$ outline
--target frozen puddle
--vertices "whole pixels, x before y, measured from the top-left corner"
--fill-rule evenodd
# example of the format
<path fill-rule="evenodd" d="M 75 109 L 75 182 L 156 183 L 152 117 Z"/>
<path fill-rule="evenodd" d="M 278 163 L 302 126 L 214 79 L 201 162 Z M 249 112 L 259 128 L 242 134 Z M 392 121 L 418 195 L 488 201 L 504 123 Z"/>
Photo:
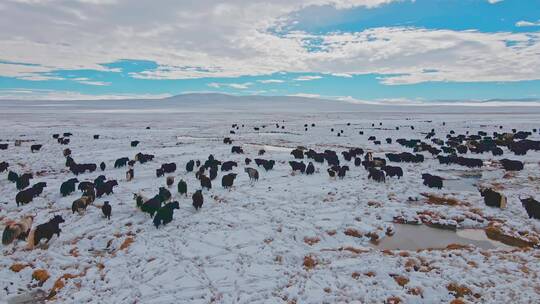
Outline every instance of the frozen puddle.
<path fill-rule="evenodd" d="M 466 178 L 452 179 L 448 179 L 443 181 L 443 188 L 450 191 L 460 191 L 477 192 L 478 190 L 476 184 L 479 178 L 475 178 L 467 177 Z"/>
<path fill-rule="evenodd" d="M 7 299 L 7 303 L 10 304 L 26 304 L 45 303 L 46 297 L 47 297 L 47 293 L 43 290 L 39 289 L 32 291 L 25 294 L 17 295 Z"/>
<path fill-rule="evenodd" d="M 499 242 L 488 239 L 483 229 L 463 229 L 456 232 L 449 230 L 433 228 L 423 225 L 394 224 L 394 235 L 385 237 L 377 244 L 371 245 L 377 249 L 386 250 L 394 250 L 398 249 L 405 250 L 415 250 L 433 248 L 446 248 L 449 244 L 472 245 L 484 249 L 493 249 L 497 248 L 510 249 L 511 247 Z"/>

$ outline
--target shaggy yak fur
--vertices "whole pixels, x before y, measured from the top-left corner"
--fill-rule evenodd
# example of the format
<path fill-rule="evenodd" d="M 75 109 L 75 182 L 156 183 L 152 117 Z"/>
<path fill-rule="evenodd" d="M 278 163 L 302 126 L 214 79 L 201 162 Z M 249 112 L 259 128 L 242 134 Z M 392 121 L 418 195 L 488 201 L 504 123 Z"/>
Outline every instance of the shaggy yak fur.
<path fill-rule="evenodd" d="M 18 222 L 11 220 L 7 221 L 2 237 L 2 244 L 7 245 L 11 244 L 15 239 L 25 240 L 30 232 L 34 217 L 29 215 L 24 217 Z"/>

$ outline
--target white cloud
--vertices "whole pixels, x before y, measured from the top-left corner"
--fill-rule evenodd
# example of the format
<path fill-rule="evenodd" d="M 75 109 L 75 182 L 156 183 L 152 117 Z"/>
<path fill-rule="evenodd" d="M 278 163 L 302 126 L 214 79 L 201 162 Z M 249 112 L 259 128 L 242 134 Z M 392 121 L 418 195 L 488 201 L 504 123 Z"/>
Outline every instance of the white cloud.
<path fill-rule="evenodd" d="M 487 1 L 491 4 L 495 4 L 504 1 L 502 0 L 489 0 Z"/>
<path fill-rule="evenodd" d="M 283 72 L 327 74 L 342 77 L 359 74 L 375 73 L 398 75 L 382 79 L 387 84 L 403 84 L 430 81 L 511 81 L 540 79 L 540 33 L 484 33 L 472 31 L 433 30 L 402 27 L 384 27 L 349 33 L 334 33 L 315 35 L 302 32 L 290 32 L 280 36 L 269 30 L 285 22 L 285 16 L 311 5 L 332 5 L 341 9 L 357 6 L 375 7 L 393 0 L 234 0 L 223 2 L 208 0 L 196 1 L 163 0 L 158 4 L 149 1 L 121 0 L 11 0 L 2 2 L 2 17 L 0 21 L 0 60 L 39 64 L 35 66 L 0 64 L 0 76 L 30 78 L 48 77 L 46 73 L 58 69 L 92 69 L 102 71 L 110 70 L 100 64 L 124 59 L 151 60 L 159 64 L 158 70 L 133 73 L 132 77 L 147 79 L 179 79 L 209 77 L 235 77 L 245 75 L 269 75 Z M 310 51 L 307 41 L 321 41 L 315 51 Z M 237 84 L 236 89 L 245 89 L 251 85 Z"/>
<path fill-rule="evenodd" d="M 82 84 L 98 86 L 107 86 L 111 84 L 110 82 L 98 81 L 94 81 L 87 78 L 72 78 L 71 80 L 75 81 Z"/>
<path fill-rule="evenodd" d="M 238 89 L 247 89 L 254 84 L 252 82 L 240 83 L 221 83 L 211 82 L 213 83 L 208 83 L 207 86 L 214 88 L 231 87 L 229 88 Z"/>
<path fill-rule="evenodd" d="M 257 81 L 264 84 L 279 83 L 284 83 L 284 80 L 274 79 L 267 79 L 263 80 L 259 80 Z"/>
<path fill-rule="evenodd" d="M 298 93 L 289 95 L 288 96 L 298 97 L 313 98 L 321 98 L 321 95 L 317 94 L 305 93 Z"/>
<path fill-rule="evenodd" d="M 70 91 L 45 90 L 21 89 L 12 89 L 6 90 L 0 89 L 0 100 L 7 100 L 11 99 L 24 100 L 99 100 L 122 99 L 158 99 L 172 96 L 169 94 L 113 94 L 91 95 Z"/>
<path fill-rule="evenodd" d="M 345 73 L 331 73 L 330 75 L 334 76 L 335 77 L 351 78 L 353 77 L 352 75 Z"/>
<path fill-rule="evenodd" d="M 540 26 L 540 20 L 536 22 L 523 21 L 519 21 L 514 24 L 518 27 L 523 27 L 536 26 Z"/>
<path fill-rule="evenodd" d="M 320 79 L 323 77 L 319 76 L 311 76 L 307 75 L 305 76 L 301 76 L 294 79 L 296 81 L 308 81 Z"/>

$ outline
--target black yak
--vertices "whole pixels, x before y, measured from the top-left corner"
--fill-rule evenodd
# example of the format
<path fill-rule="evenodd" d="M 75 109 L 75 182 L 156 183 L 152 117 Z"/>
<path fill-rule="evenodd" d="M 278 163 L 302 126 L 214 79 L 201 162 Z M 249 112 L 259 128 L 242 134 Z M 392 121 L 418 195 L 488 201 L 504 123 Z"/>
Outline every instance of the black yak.
<path fill-rule="evenodd" d="M 31 181 L 29 180 L 33 178 L 32 174 L 28 173 L 25 173 L 21 175 L 17 178 L 16 185 L 17 190 L 21 190 L 29 186 L 30 182 Z"/>
<path fill-rule="evenodd" d="M 177 189 L 178 187 L 178 193 L 182 195 L 182 194 L 187 195 L 187 183 L 182 179 L 181 179 L 178 184 Z"/>
<path fill-rule="evenodd" d="M 111 215 L 112 211 L 112 208 L 110 204 L 109 205 L 109 201 L 105 201 L 104 204 L 101 209 L 104 216 L 105 217 L 110 220 Z"/>
<path fill-rule="evenodd" d="M 158 178 L 164 176 L 164 172 L 162 168 L 158 168 L 157 170 L 156 168 L 156 177 Z"/>
<path fill-rule="evenodd" d="M 503 167 L 506 171 L 518 171 L 523 170 L 524 167 L 523 162 L 516 160 L 505 159 L 501 159 L 500 162 Z"/>
<path fill-rule="evenodd" d="M 144 154 L 139 152 L 139 153 L 136 154 L 134 159 L 140 163 L 143 164 L 147 162 L 151 161 L 154 159 L 154 155 L 148 154 Z"/>
<path fill-rule="evenodd" d="M 30 249 L 34 248 L 35 246 L 39 244 L 42 239 L 46 239 L 47 244 L 55 233 L 59 237 L 61 230 L 58 225 L 66 221 L 59 215 L 55 215 L 49 222 L 39 225 L 35 229 L 30 232 L 28 239 L 28 244 Z"/>
<path fill-rule="evenodd" d="M 245 158 L 245 165 L 249 165 L 251 163 L 251 159 L 249 158 Z"/>
<path fill-rule="evenodd" d="M 534 198 L 530 197 L 529 198 L 523 199 L 520 198 L 522 205 L 526 210 L 527 213 L 530 219 L 531 218 L 540 219 L 540 202 L 536 201 Z"/>
<path fill-rule="evenodd" d="M 385 171 L 386 175 L 390 177 L 397 176 L 399 180 L 403 175 L 403 171 L 401 167 L 393 166 L 384 166 L 383 165 L 382 170 Z"/>
<path fill-rule="evenodd" d="M 7 221 L 3 232 L 2 239 L 2 244 L 7 245 L 11 244 L 15 239 L 25 240 L 30 232 L 34 217 L 30 215 L 25 216 L 18 222 L 11 220 Z"/>
<path fill-rule="evenodd" d="M 207 188 L 205 189 L 210 190 L 212 187 L 210 178 L 203 174 L 199 176 L 201 188 Z"/>
<path fill-rule="evenodd" d="M 63 150 L 63 156 L 66 157 L 71 155 L 72 153 L 71 149 L 67 148 Z"/>
<path fill-rule="evenodd" d="M 266 160 L 263 164 L 263 168 L 267 171 L 268 171 L 272 170 L 275 164 L 275 161 L 273 160 Z"/>
<path fill-rule="evenodd" d="M 118 184 L 116 180 L 109 180 L 109 181 L 102 183 L 104 184 L 96 185 L 96 196 L 99 197 L 103 196 L 104 194 L 109 195 L 112 193 L 113 193 L 113 188 L 116 186 L 118 186 Z"/>
<path fill-rule="evenodd" d="M 243 149 L 239 146 L 233 146 L 231 149 L 231 153 L 243 154 L 244 153 Z"/>
<path fill-rule="evenodd" d="M 226 144 L 232 144 L 232 140 L 228 137 L 226 137 L 223 139 L 223 143 Z"/>
<path fill-rule="evenodd" d="M 154 217 L 153 222 L 154 226 L 158 229 L 160 225 L 165 225 L 171 222 L 173 218 L 173 213 L 174 209 L 179 209 L 179 205 L 178 201 L 176 201 L 168 203 L 159 209 Z"/>
<path fill-rule="evenodd" d="M 235 179 L 237 175 L 238 174 L 233 173 L 229 173 L 229 174 L 223 176 L 222 179 L 222 187 L 227 189 L 232 187 Z"/>
<path fill-rule="evenodd" d="M 164 173 L 172 173 L 176 171 L 177 167 L 175 163 L 166 163 L 161 165 L 161 169 L 162 169 Z"/>
<path fill-rule="evenodd" d="M 129 160 L 129 158 L 127 157 L 124 157 L 117 159 L 114 164 L 114 168 L 120 168 L 126 166 L 126 165 Z"/>
<path fill-rule="evenodd" d="M 256 169 L 248 167 L 249 168 L 245 168 L 244 170 L 248 175 L 251 182 L 256 181 L 258 181 L 259 175 L 258 171 Z"/>
<path fill-rule="evenodd" d="M 204 200 L 203 195 L 201 190 L 197 190 L 192 196 L 192 204 L 196 210 L 200 209 L 202 207 L 203 203 Z"/>
<path fill-rule="evenodd" d="M 315 171 L 315 170 L 314 166 L 312 162 L 309 162 L 306 168 L 306 172 L 305 170 L 306 175 L 312 175 Z"/>
<path fill-rule="evenodd" d="M 232 170 L 233 167 L 237 167 L 237 162 L 231 161 L 225 161 L 227 162 L 223 162 L 221 166 L 221 171 L 228 171 Z"/>
<path fill-rule="evenodd" d="M 377 182 L 385 182 L 385 175 L 384 171 L 373 168 L 369 168 L 369 170 L 368 179 L 372 179 Z"/>
<path fill-rule="evenodd" d="M 100 135 L 96 134 L 94 136 L 93 134 L 93 139 L 97 139 L 95 140 L 99 139 Z"/>
<path fill-rule="evenodd" d="M 423 173 L 425 174 L 422 174 L 423 184 L 431 188 L 436 188 L 441 189 L 443 186 L 443 181 L 441 177 L 432 175 L 427 173 Z"/>
<path fill-rule="evenodd" d="M 209 172 L 209 176 L 210 180 L 214 180 L 217 176 L 218 172 L 218 167 L 216 166 L 211 166 Z"/>
<path fill-rule="evenodd" d="M 362 161 L 362 159 L 358 157 L 355 157 L 354 164 L 354 165 L 358 167 L 359 166 L 361 165 Z"/>
<path fill-rule="evenodd" d="M 337 170 L 338 176 L 341 180 L 342 179 L 345 177 L 347 171 L 349 171 L 349 167 L 347 166 L 342 166 Z"/>
<path fill-rule="evenodd" d="M 188 172 L 192 172 L 194 168 L 195 163 L 194 160 L 191 160 L 187 162 L 186 165 L 186 171 Z"/>
<path fill-rule="evenodd" d="M 140 207 L 143 212 L 147 213 L 152 217 L 154 217 L 154 215 L 161 207 L 163 202 L 160 198 L 158 194 L 151 199 L 144 202 Z"/>
<path fill-rule="evenodd" d="M 304 158 L 304 154 L 302 150 L 300 149 L 296 149 L 292 150 L 290 154 L 294 156 L 295 159 L 302 159 Z"/>
<path fill-rule="evenodd" d="M 40 149 L 42 148 L 42 145 L 40 144 L 33 144 L 35 145 L 31 145 L 31 151 L 32 153 L 36 152 L 41 150 Z"/>
<path fill-rule="evenodd" d="M 491 151 L 493 156 L 498 156 L 503 155 L 503 150 L 499 147 L 494 147 Z"/>
<path fill-rule="evenodd" d="M 4 161 L 0 163 L 0 172 L 3 172 L 7 170 L 9 166 L 9 163 L 8 163 Z"/>
<path fill-rule="evenodd" d="M 65 197 L 75 191 L 75 184 L 79 182 L 77 178 L 72 178 L 67 181 L 66 181 L 61 184 L 60 191 L 61 195 Z"/>
<path fill-rule="evenodd" d="M 16 197 L 15 198 L 17 206 L 21 205 L 22 204 L 27 204 L 32 201 L 35 196 L 35 189 L 33 188 L 28 188 L 17 193 Z"/>
<path fill-rule="evenodd" d="M 135 141 L 131 141 L 130 145 L 132 146 L 130 147 L 137 147 L 140 142 L 141 141 L 136 140 Z"/>
<path fill-rule="evenodd" d="M 489 188 L 485 189 L 479 189 L 480 195 L 484 198 L 484 202 L 486 205 L 491 207 L 506 208 L 507 204 L 507 200 L 504 194 L 495 191 Z"/>
<path fill-rule="evenodd" d="M 0 150 L 7 150 L 8 146 L 8 144 L 0 144 Z"/>
<path fill-rule="evenodd" d="M 289 161 L 289 165 L 291 166 L 293 172 L 295 171 L 299 171 L 303 174 L 305 172 L 306 168 L 306 166 L 304 162 L 303 161 L 299 162 L 295 161 Z"/>

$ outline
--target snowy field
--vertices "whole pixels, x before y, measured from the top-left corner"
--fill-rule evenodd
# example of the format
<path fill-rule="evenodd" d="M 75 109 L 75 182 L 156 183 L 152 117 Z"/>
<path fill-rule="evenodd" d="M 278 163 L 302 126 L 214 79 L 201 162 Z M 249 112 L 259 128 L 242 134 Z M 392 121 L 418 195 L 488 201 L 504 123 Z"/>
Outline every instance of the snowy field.
<path fill-rule="evenodd" d="M 52 104 L 43 102 L 0 102 L 0 143 L 9 143 L 8 149 L 0 151 L 0 161 L 7 161 L 14 172 L 34 172 L 32 184 L 43 181 L 48 184 L 42 195 L 27 205 L 16 207 L 16 186 L 7 180 L 7 171 L 0 174 L 0 221 L 15 220 L 26 214 L 36 214 L 34 225 L 44 223 L 57 214 L 65 219 L 60 237 L 54 236 L 47 246 L 27 250 L 23 241 L 2 247 L 0 265 L 0 303 L 21 303 L 33 293 L 36 301 L 44 296 L 57 303 L 451 303 L 534 303 L 540 299 L 540 253 L 537 249 L 512 247 L 487 239 L 482 229 L 495 224 L 508 234 L 538 242 L 540 221 L 528 217 L 518 198 L 531 195 L 540 200 L 540 152 L 531 151 L 525 156 L 516 156 L 503 147 L 504 155 L 495 157 L 491 153 L 467 155 L 485 160 L 485 166 L 479 171 L 456 165 L 442 165 L 430 154 L 424 151 L 426 161 L 418 164 L 400 163 L 405 177 L 387 179 L 386 184 L 369 180 L 367 171 L 343 160 L 351 169 L 343 180 L 329 178 L 326 164 L 315 163 L 316 173 L 310 176 L 292 173 L 287 161 L 294 160 L 290 152 L 299 145 L 316 150 L 334 149 L 338 154 L 351 147 L 360 147 L 382 158 L 386 152 L 412 151 L 395 143 L 397 138 L 422 139 L 433 128 L 442 139 L 453 129 L 457 134 L 517 130 L 531 131 L 540 128 L 540 107 L 446 107 L 333 105 L 303 100 L 274 106 L 262 105 L 252 110 L 242 104 L 231 107 L 218 103 L 202 106 L 139 101 L 130 105 L 125 102 L 60 102 Z M 120 183 L 113 194 L 98 199 L 81 215 L 71 213 L 71 203 L 82 195 L 78 190 L 66 198 L 59 195 L 60 184 L 74 175 L 66 169 L 61 146 L 52 137 L 52 133 L 73 132 L 69 146 L 76 161 L 82 163 L 107 163 L 107 170 L 79 175 L 78 180 L 92 180 L 101 174 Z M 156 230 L 150 217 L 136 208 L 133 193 L 141 192 L 151 198 L 165 182 L 165 177 L 156 178 L 155 169 L 168 162 L 176 162 L 175 185 L 169 189 L 180 204 L 171 223 Z M 203 191 L 204 205 L 198 212 L 192 207 L 191 194 L 201 186 L 193 173 L 186 173 L 185 165 L 190 159 L 205 161 L 210 153 L 220 161 L 235 160 L 240 165 L 233 170 L 238 176 L 231 191 L 221 188 L 222 171 L 212 183 L 212 189 Z M 251 183 L 245 171 L 244 157 L 255 159 L 260 148 L 267 151 L 261 158 L 277 160 L 274 170 L 266 172 L 261 166 L 259 182 Z M 114 160 L 123 157 L 133 158 L 137 152 L 155 154 L 154 161 L 134 166 L 135 178 L 128 183 L 125 176 L 127 168 L 113 169 Z M 496 187 L 508 197 L 508 207 L 504 209 L 486 207 L 476 185 Z M 396 219 L 457 226 L 458 233 L 447 230 L 400 232 Z M 508 175 L 496 161 L 504 157 L 525 161 L 525 170 Z M 421 173 L 430 173 L 443 177 L 448 184 L 439 191 L 422 185 Z M 454 205 L 430 203 L 422 193 L 454 198 L 460 204 Z M 223 144 L 223 137 L 231 137 L 233 145 L 242 145 L 245 155 L 231 154 L 231 145 Z M 112 205 L 112 220 L 103 219 L 100 208 L 107 199 Z M 188 182 L 188 197 L 177 195 L 176 184 L 181 178 Z M 50 277 L 41 283 L 31 278 L 35 270 L 46 270 Z M 426 233 L 431 233 L 436 245 L 420 241 Z M 44 144 L 40 152 L 30 153 L 30 144 Z M 244 124 L 233 134 L 228 134 L 233 123 Z M 472 245 L 460 246 L 450 244 L 468 239 Z M 368 136 L 376 136 L 383 144 L 375 146 Z M 129 146 L 132 139 L 141 141 L 137 148 Z M 23 139 L 22 146 L 14 146 L 15 139 Z M 27 266 L 17 272 L 12 265 Z M 529 139 L 540 140 L 538 132 Z M 387 137 L 394 139 L 392 144 L 385 143 Z M 411 239 L 400 244 L 400 237 Z"/>

